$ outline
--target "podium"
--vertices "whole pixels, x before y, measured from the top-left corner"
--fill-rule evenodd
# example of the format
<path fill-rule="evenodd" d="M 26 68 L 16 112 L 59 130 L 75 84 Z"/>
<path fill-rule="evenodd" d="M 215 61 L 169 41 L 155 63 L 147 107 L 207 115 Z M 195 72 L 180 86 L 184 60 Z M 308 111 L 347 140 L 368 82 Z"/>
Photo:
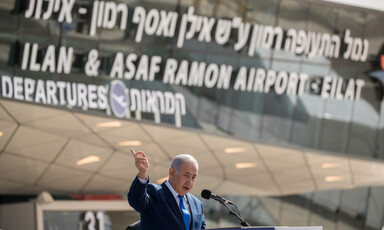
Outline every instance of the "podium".
<path fill-rule="evenodd" d="M 267 226 L 263 227 L 236 227 L 228 228 L 224 228 L 206 229 L 209 230 L 224 230 L 222 229 L 229 230 L 239 230 L 243 229 L 250 230 L 323 230 L 322 226 L 315 226 L 307 227 L 303 226 L 297 227 L 291 227 L 281 226 L 277 227 L 271 226 Z"/>

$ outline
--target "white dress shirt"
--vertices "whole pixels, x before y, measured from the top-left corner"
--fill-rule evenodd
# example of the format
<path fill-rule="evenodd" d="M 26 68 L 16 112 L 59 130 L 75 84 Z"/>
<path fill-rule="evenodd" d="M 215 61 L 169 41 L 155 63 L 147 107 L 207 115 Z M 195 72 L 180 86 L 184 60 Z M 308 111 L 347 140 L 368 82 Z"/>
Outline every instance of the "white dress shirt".
<path fill-rule="evenodd" d="M 165 184 L 171 192 L 174 197 L 176 202 L 177 202 L 179 209 L 180 207 L 180 201 L 178 197 L 179 194 L 177 193 L 171 185 L 167 179 L 165 182 Z M 183 198 L 184 202 L 184 206 L 185 206 L 189 213 L 190 215 L 191 213 L 186 195 Z M 139 181 L 143 184 L 147 183 L 149 179 L 148 177 L 144 180 L 138 177 Z"/>

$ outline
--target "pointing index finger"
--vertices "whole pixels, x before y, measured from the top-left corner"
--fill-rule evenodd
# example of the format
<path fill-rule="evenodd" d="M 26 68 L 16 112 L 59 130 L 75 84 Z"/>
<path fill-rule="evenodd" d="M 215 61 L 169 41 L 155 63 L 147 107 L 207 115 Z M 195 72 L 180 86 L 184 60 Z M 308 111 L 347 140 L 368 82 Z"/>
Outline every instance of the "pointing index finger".
<path fill-rule="evenodd" d="M 133 156 L 136 158 L 136 153 L 131 147 L 130 150 Z"/>

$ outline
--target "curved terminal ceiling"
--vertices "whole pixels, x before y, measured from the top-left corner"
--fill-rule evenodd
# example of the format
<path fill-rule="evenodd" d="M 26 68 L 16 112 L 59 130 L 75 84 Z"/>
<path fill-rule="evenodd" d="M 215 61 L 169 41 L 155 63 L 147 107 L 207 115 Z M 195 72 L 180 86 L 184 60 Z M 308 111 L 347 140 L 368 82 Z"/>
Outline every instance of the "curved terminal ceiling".
<path fill-rule="evenodd" d="M 149 156 L 151 181 L 160 183 L 166 178 L 172 157 L 178 154 L 187 153 L 195 156 L 200 164 L 198 180 L 192 192 L 198 195 L 202 189 L 206 188 L 221 194 L 264 195 L 282 195 L 303 193 L 331 189 L 345 189 L 363 186 L 384 185 L 384 162 L 367 159 L 359 159 L 322 152 L 310 152 L 304 149 L 274 146 L 263 143 L 254 143 L 200 133 L 194 130 L 178 129 L 169 125 L 155 125 L 133 120 L 117 120 L 4 100 L 0 100 L 0 194 L 36 194 L 44 190 L 56 194 L 93 193 L 106 193 L 123 194 L 127 192 L 131 182 L 137 172 L 129 148 L 133 148 L 137 151 L 143 151 Z"/>

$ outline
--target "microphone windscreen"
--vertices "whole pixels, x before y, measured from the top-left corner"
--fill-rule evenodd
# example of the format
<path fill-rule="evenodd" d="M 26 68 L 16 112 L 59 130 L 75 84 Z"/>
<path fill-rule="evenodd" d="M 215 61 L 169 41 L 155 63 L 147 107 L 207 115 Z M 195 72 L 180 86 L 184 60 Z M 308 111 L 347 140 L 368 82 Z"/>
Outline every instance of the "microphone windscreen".
<path fill-rule="evenodd" d="M 204 189 L 203 191 L 202 189 L 201 196 L 206 199 L 210 199 L 210 197 L 212 192 L 209 190 Z"/>

